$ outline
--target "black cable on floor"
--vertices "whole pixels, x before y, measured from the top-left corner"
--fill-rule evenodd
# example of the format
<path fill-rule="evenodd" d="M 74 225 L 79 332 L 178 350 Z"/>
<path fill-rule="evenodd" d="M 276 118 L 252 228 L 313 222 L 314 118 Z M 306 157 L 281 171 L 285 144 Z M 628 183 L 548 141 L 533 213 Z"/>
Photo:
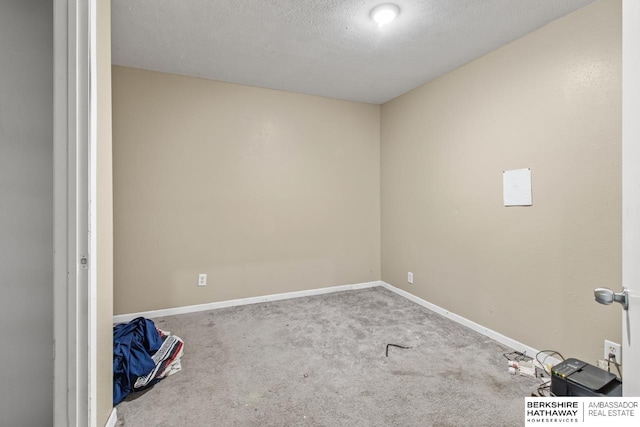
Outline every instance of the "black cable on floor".
<path fill-rule="evenodd" d="M 389 346 L 391 346 L 403 349 L 409 349 L 413 347 L 409 347 L 395 344 L 387 344 L 386 349 L 386 355 L 384 356 L 388 357 L 388 354 Z"/>

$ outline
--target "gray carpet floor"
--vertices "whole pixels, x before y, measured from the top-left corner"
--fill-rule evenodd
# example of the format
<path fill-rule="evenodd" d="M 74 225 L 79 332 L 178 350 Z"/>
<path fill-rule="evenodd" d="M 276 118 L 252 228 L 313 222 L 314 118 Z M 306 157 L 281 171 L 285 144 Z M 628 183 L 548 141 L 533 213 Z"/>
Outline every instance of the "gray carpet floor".
<path fill-rule="evenodd" d="M 185 345 L 181 371 L 143 392 L 134 394 L 117 406 L 119 426 L 422 426 L 519 426 L 524 424 L 524 398 L 537 388 L 541 381 L 508 374 L 504 353 L 511 350 L 490 339 L 380 287 L 365 290 L 344 292 L 222 309 L 155 319 L 156 325 L 183 338 Z M 413 347 L 409 349 L 389 347 L 388 358 L 385 354 L 388 343 Z"/>

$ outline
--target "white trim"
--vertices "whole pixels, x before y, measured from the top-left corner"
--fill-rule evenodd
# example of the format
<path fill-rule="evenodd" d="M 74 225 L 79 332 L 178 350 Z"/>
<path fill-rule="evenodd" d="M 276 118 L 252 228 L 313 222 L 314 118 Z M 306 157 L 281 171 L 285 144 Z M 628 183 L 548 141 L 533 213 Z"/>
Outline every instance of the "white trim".
<path fill-rule="evenodd" d="M 88 288 L 88 370 L 89 426 L 97 427 L 97 380 L 97 355 L 98 351 L 97 336 L 97 277 L 98 263 L 97 240 L 97 143 L 97 50 L 97 7 L 96 0 L 89 0 L 88 7 L 89 21 L 88 25 L 89 51 L 88 111 L 89 115 L 88 144 L 88 192 L 87 196 L 89 221 L 88 222 L 88 241 L 89 263 Z"/>
<path fill-rule="evenodd" d="M 55 344 L 54 365 L 54 426 L 96 425 L 90 421 L 89 361 L 88 356 L 89 337 L 96 334 L 89 328 L 88 309 L 88 270 L 81 267 L 80 258 L 88 254 L 88 168 L 89 96 L 89 19 L 87 2 L 72 0 L 54 0 L 54 237 L 54 340 Z"/>
<path fill-rule="evenodd" d="M 113 317 L 113 323 L 124 323 L 138 317 L 152 318 L 191 313 L 238 306 L 259 303 L 290 299 L 331 293 L 371 288 L 381 286 L 383 282 L 377 281 L 337 286 L 269 295 L 224 301 L 195 305 L 173 308 L 134 313 L 129 314 L 117 315 Z"/>
<path fill-rule="evenodd" d="M 539 350 L 536 349 L 483 326 L 434 304 L 396 287 L 381 280 L 381 286 L 422 306 L 451 320 L 490 338 L 510 348 L 521 352 L 531 357 L 535 357 Z M 547 359 L 551 364 L 558 364 L 560 360 L 549 356 Z"/>
<path fill-rule="evenodd" d="M 640 80 L 639 76 L 640 66 L 640 28 L 637 23 L 640 16 L 640 3 L 636 0 L 623 0 L 622 43 L 622 285 L 628 293 L 629 305 L 627 312 L 623 310 L 621 315 L 622 329 L 622 350 L 625 360 L 624 369 L 623 396 L 640 396 L 640 267 L 637 260 L 640 255 L 640 188 L 638 184 L 640 177 L 638 166 L 640 159 L 640 125 L 637 119 L 640 109 Z M 619 285 L 611 284 L 614 289 Z M 617 306 L 613 310 L 620 310 Z"/>
<path fill-rule="evenodd" d="M 115 408 L 113 408 L 110 414 L 110 416 L 105 425 L 105 427 L 115 427 L 117 422 L 117 409 Z"/>

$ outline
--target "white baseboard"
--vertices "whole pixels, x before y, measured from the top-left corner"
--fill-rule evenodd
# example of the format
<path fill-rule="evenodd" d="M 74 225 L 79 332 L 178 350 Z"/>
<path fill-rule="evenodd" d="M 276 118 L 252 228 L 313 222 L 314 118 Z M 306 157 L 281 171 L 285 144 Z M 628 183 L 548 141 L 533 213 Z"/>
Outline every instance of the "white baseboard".
<path fill-rule="evenodd" d="M 401 289 L 395 287 L 385 282 L 381 281 L 381 286 L 422 306 L 430 310 L 488 337 L 510 348 L 516 350 L 534 358 L 539 351 L 529 346 L 481 325 L 427 301 Z M 553 365 L 558 364 L 560 360 L 549 356 L 546 360 Z"/>
<path fill-rule="evenodd" d="M 110 416 L 105 425 L 105 427 L 115 427 L 117 422 L 117 409 L 115 408 L 113 408 L 111 412 Z"/>
<path fill-rule="evenodd" d="M 382 285 L 382 281 L 374 281 L 356 284 L 352 284 L 307 290 L 240 299 L 231 300 L 188 306 L 150 311 L 120 315 L 116 315 L 112 318 L 114 323 L 121 323 L 128 322 L 138 317 L 155 318 L 173 315 L 184 314 L 238 306 L 259 303 L 311 296 L 346 291 L 377 287 Z"/>

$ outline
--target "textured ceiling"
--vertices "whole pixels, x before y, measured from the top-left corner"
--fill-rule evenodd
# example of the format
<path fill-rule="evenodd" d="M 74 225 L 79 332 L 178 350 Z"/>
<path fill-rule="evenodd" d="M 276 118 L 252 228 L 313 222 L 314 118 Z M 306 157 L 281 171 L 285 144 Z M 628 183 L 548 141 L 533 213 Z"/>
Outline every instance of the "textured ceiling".
<path fill-rule="evenodd" d="M 473 60 L 595 0 L 395 0 L 402 10 L 396 20 L 380 29 L 369 17 L 370 9 L 385 0 L 112 0 L 112 57 L 115 64 L 342 99 L 381 104 L 447 72 Z"/>

